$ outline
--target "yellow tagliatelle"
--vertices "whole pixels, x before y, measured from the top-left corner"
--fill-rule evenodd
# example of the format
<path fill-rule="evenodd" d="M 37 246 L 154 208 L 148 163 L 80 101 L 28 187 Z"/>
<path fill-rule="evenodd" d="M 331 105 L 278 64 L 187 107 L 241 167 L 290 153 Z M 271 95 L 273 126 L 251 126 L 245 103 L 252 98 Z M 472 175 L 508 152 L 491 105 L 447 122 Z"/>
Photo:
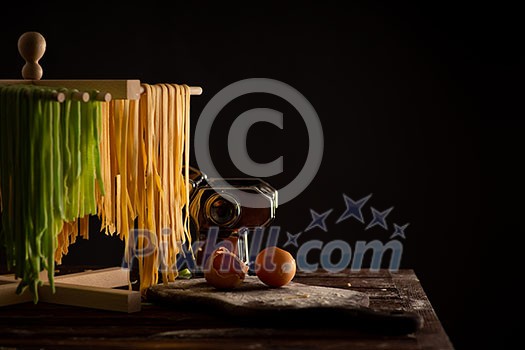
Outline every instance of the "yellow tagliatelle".
<path fill-rule="evenodd" d="M 145 92 L 139 100 L 119 100 L 101 104 L 101 121 L 99 126 L 100 174 L 104 191 L 95 186 L 97 214 L 101 222 L 101 230 L 112 236 L 116 231 L 126 243 L 125 260 L 131 265 L 130 246 L 146 253 L 138 256 L 141 292 L 158 282 L 158 272 L 162 272 L 163 282 L 173 281 L 177 276 L 176 260 L 180 249 L 180 245 L 190 240 L 189 227 L 189 141 L 190 128 L 189 111 L 190 93 L 187 85 L 160 84 L 156 85 L 143 85 Z M 55 260 L 60 263 L 62 256 L 68 252 L 68 246 L 75 242 L 77 235 L 88 238 L 88 216 L 65 224 L 59 234 Z M 131 238 L 130 231 L 136 227 L 150 233 Z"/>
<path fill-rule="evenodd" d="M 189 169 L 189 88 L 184 86 L 160 84 L 158 85 L 144 85 L 145 92 L 140 100 L 138 133 L 143 136 L 138 145 L 138 173 L 144 175 L 136 180 L 137 188 L 135 209 L 138 214 L 138 226 L 154 234 L 153 238 L 139 236 L 138 243 L 139 251 L 148 251 L 148 254 L 139 257 L 139 271 L 141 278 L 141 291 L 158 282 L 158 270 L 162 272 L 164 282 L 173 281 L 177 276 L 176 261 L 180 245 L 190 239 L 188 213 L 187 207 L 189 203 L 189 177 L 183 174 L 184 169 Z M 151 253 L 148 249 L 155 241 L 157 246 Z"/>

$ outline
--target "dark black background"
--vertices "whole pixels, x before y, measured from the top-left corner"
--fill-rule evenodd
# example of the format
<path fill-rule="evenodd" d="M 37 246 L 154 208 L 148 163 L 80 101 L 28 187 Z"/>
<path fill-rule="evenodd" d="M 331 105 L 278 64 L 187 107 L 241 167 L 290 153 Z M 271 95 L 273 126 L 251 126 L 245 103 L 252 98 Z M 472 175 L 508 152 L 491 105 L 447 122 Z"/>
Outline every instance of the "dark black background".
<path fill-rule="evenodd" d="M 522 178 L 520 170 L 523 110 L 519 105 L 524 89 L 517 81 L 523 68 L 521 24 L 517 11 L 500 2 L 497 6 L 439 1 L 411 2 L 351 1 L 346 9 L 329 2 L 295 5 L 246 2 L 229 6 L 198 2 L 194 4 L 173 3 L 173 10 L 149 0 L 136 7 L 100 3 L 86 4 L 77 11 L 70 2 L 57 6 L 11 2 L 0 5 L 0 78 L 19 78 L 22 62 L 15 47 L 19 35 L 28 30 L 41 31 L 48 41 L 48 50 L 42 61 L 45 79 L 117 79 L 136 78 L 148 83 L 169 82 L 203 86 L 204 95 L 192 98 L 192 127 L 206 104 L 220 89 L 240 79 L 257 77 L 278 79 L 298 89 L 314 106 L 322 122 L 325 139 L 324 160 L 315 180 L 299 197 L 279 207 L 277 223 L 292 234 L 304 230 L 310 221 L 310 208 L 320 212 L 333 208 L 326 233 L 317 229 L 301 235 L 299 242 L 314 238 L 324 240 L 343 239 L 351 243 L 368 238 L 387 241 L 394 223 L 409 223 L 401 267 L 414 269 L 457 349 L 508 345 L 524 326 L 508 317 L 521 311 L 513 281 L 520 277 L 514 270 L 522 265 L 517 242 L 523 232 L 517 207 L 513 210 Z M 239 113 L 254 107 L 274 108 L 285 113 L 284 131 L 265 125 L 254 126 L 247 145 L 251 156 L 262 163 L 284 155 L 285 173 L 266 180 L 279 189 L 295 178 L 307 154 L 306 128 L 292 106 L 276 97 L 259 95 L 242 97 L 228 105 L 215 122 L 211 141 L 215 164 L 223 176 L 240 176 L 227 155 L 226 138 L 230 124 Z M 74 264 L 112 265 L 121 263 L 121 242 L 94 232 L 90 241 L 77 244 L 64 262 Z M 343 192 L 355 199 L 374 193 L 369 204 L 380 210 L 395 207 L 388 218 L 390 232 L 375 228 L 368 231 L 357 220 L 334 224 L 344 209 Z M 367 222 L 372 218 L 368 205 L 364 215 Z"/>

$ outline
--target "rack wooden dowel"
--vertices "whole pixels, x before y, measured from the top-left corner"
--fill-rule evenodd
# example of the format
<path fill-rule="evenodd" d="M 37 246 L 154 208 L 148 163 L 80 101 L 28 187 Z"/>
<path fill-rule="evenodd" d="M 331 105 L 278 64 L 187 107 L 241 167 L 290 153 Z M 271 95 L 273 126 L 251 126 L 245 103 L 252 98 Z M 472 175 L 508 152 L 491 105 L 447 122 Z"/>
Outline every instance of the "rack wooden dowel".
<path fill-rule="evenodd" d="M 203 91 L 203 89 L 201 87 L 197 86 L 190 86 L 190 95 L 202 95 Z"/>
<path fill-rule="evenodd" d="M 95 98 L 98 101 L 106 102 L 110 102 L 112 100 L 112 96 L 110 93 L 106 92 L 98 92 Z"/>
<path fill-rule="evenodd" d="M 57 101 L 58 102 L 63 103 L 66 99 L 66 95 L 62 92 L 53 92 L 51 96 L 52 96 L 52 99 Z"/>
<path fill-rule="evenodd" d="M 84 102 L 88 102 L 90 100 L 90 96 L 88 92 L 82 92 L 78 91 L 80 92 L 74 92 L 72 95 L 72 99 L 78 101 Z"/>

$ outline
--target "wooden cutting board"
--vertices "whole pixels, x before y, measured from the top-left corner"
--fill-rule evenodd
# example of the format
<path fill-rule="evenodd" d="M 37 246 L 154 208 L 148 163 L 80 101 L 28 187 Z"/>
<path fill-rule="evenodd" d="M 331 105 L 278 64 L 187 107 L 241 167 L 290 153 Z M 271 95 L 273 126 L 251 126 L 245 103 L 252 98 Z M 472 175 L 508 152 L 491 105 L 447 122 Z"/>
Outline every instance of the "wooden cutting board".
<path fill-rule="evenodd" d="M 278 327 L 347 328 L 358 329 L 386 334 L 406 334 L 414 332 L 421 327 L 421 319 L 418 315 L 400 310 L 394 311 L 380 311 L 369 309 L 369 297 L 365 294 L 354 290 L 307 285 L 293 282 L 281 288 L 269 288 L 256 277 L 248 276 L 240 287 L 230 291 L 218 290 L 206 283 L 204 278 L 177 281 L 168 285 L 157 285 L 149 288 L 146 294 L 148 301 L 161 304 L 179 310 L 190 310 L 214 313 L 233 321 L 238 321 L 249 327 Z"/>
<path fill-rule="evenodd" d="M 205 282 L 205 278 L 198 278 L 187 280 L 179 280 L 166 286 L 161 284 L 151 287 L 147 293 L 148 300 L 163 300 L 175 306 L 190 305 L 198 305 L 203 308 L 235 308 L 260 310 L 261 309 L 291 309 L 321 307 L 336 307 L 345 308 L 366 307 L 370 304 L 367 294 L 351 290 L 307 285 L 293 282 L 281 288 L 271 288 L 263 284 L 257 277 L 247 276 L 241 286 L 233 290 L 228 291 L 218 290 Z"/>

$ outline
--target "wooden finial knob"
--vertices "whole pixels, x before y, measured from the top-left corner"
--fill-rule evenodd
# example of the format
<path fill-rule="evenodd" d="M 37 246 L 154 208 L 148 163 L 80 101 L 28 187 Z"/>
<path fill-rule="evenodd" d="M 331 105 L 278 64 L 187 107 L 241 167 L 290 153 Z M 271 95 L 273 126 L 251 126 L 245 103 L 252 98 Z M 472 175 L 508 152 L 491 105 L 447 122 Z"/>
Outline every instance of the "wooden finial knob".
<path fill-rule="evenodd" d="M 26 62 L 22 70 L 22 75 L 24 79 L 33 80 L 40 80 L 43 74 L 43 69 L 38 63 L 44 54 L 46 49 L 46 42 L 44 37 L 39 32 L 26 32 L 18 39 L 18 50 Z"/>

